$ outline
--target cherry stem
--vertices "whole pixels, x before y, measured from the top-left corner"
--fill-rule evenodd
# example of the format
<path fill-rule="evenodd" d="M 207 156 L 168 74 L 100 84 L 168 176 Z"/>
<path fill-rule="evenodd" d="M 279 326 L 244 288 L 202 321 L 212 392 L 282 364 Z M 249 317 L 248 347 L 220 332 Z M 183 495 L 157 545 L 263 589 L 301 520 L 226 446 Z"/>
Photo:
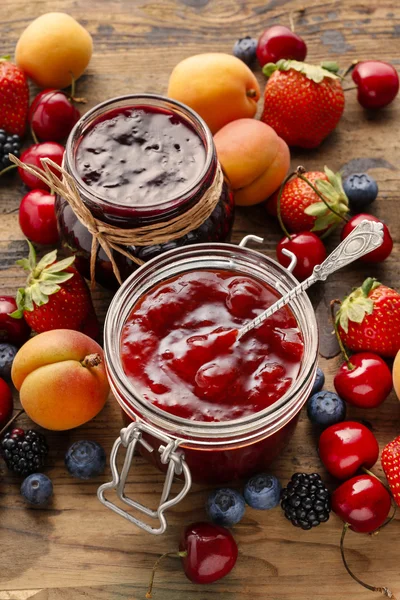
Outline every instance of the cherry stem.
<path fill-rule="evenodd" d="M 279 224 L 285 236 L 290 240 L 291 236 L 288 231 L 283 222 L 281 212 L 281 198 L 285 187 L 292 177 L 296 175 L 296 172 L 291 172 L 285 179 L 281 185 L 278 193 L 277 202 L 277 216 Z"/>
<path fill-rule="evenodd" d="M 341 301 L 337 299 L 330 301 L 330 307 L 332 322 L 334 327 L 334 331 L 342 354 L 347 364 L 349 370 L 352 370 L 356 367 L 351 362 L 340 335 L 337 324 L 335 312 L 335 305 L 337 304 L 341 305 Z"/>
<path fill-rule="evenodd" d="M 391 590 L 386 587 L 378 587 L 372 586 L 364 582 L 355 575 L 351 570 L 346 560 L 344 550 L 344 541 L 346 533 L 349 528 L 349 524 L 345 523 L 343 527 L 340 543 L 340 550 L 343 563 L 349 575 L 357 582 L 362 586 L 371 591 L 378 592 L 382 594 L 386 597 L 391 599 L 396 600 Z"/>
<path fill-rule="evenodd" d="M 312 190 L 313 190 L 326 206 L 328 209 L 342 220 L 348 223 L 348 219 L 346 218 L 330 206 L 330 205 L 326 200 L 318 189 L 313 185 L 309 179 L 304 176 L 304 171 L 305 173 L 304 167 L 298 167 L 296 171 L 296 175 L 302 180 L 308 184 Z"/>
<path fill-rule="evenodd" d="M 342 79 L 344 79 L 355 67 L 358 63 L 359 62 L 356 58 L 347 68 L 341 76 Z"/>
<path fill-rule="evenodd" d="M 17 412 L 0 431 L 0 437 L 2 436 L 4 432 L 6 432 L 9 427 L 13 424 L 15 420 L 21 416 L 26 411 L 23 409 L 21 409 L 17 411 Z"/>
<path fill-rule="evenodd" d="M 161 561 L 166 557 L 170 557 L 183 558 L 187 556 L 187 551 L 172 552 L 168 552 L 161 555 L 156 561 L 153 566 L 150 580 L 149 584 L 148 589 L 145 596 L 146 599 L 152 599 L 152 592 L 154 581 L 155 573 Z"/>
<path fill-rule="evenodd" d="M 13 164 L 12 164 L 0 171 L 0 177 L 8 172 L 17 168 L 17 165 Z"/>
<path fill-rule="evenodd" d="M 35 144 L 38 144 L 39 142 L 39 141 L 36 135 L 32 126 L 32 124 L 30 128 L 31 135 L 33 139 Z"/>
<path fill-rule="evenodd" d="M 352 86 L 347 88 L 343 88 L 343 92 L 345 92 L 358 89 L 356 85 L 354 86 Z"/>
<path fill-rule="evenodd" d="M 294 14 L 297 13 L 303 14 L 305 11 L 306 10 L 305 7 L 301 7 L 297 9 L 291 11 L 288 16 L 289 20 L 290 30 L 293 32 L 291 33 L 295 33 L 294 18 Z"/>

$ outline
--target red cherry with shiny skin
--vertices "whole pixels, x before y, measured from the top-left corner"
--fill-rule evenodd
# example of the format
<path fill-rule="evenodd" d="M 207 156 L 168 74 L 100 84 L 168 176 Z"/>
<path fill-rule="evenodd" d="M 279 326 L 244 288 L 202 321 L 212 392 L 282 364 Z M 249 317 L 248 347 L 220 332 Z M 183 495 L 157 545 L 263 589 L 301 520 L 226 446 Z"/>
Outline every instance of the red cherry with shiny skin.
<path fill-rule="evenodd" d="M 334 379 L 334 385 L 337 392 L 340 397 L 351 405 L 363 408 L 374 408 L 382 404 L 392 390 L 392 377 L 390 369 L 381 357 L 372 353 L 364 352 L 352 355 L 350 359 L 350 363 L 354 368 L 349 367 L 348 363 L 344 362 L 341 366 Z"/>
<path fill-rule="evenodd" d="M 0 343 L 10 343 L 18 347 L 24 344 L 29 339 L 31 332 L 30 328 L 23 318 L 21 319 L 16 319 L 10 316 L 10 314 L 17 310 L 17 305 L 14 297 L 4 295 L 0 297 Z"/>
<path fill-rule="evenodd" d="M 352 73 L 352 78 L 358 89 L 358 101 L 364 108 L 371 109 L 381 108 L 387 105 L 393 101 L 397 94 L 399 89 L 399 77 L 397 71 L 393 65 L 382 61 L 370 60 L 372 61 L 364 61 L 357 63 Z"/>
<path fill-rule="evenodd" d="M 72 103 L 65 93 L 59 90 L 51 89 L 47 89 L 42 91 L 34 98 L 29 111 L 28 119 L 33 131 L 38 138 L 45 141 L 60 141 L 67 137 L 74 126 L 80 117 L 79 111 Z"/>
<path fill-rule="evenodd" d="M 290 239 L 286 236 L 279 241 L 276 251 L 279 263 L 285 267 L 289 266 L 291 259 L 282 252 L 285 249 L 289 250 L 297 256 L 297 264 L 293 271 L 293 275 L 301 281 L 309 277 L 312 273 L 315 266 L 323 262 L 327 257 L 325 246 L 318 236 L 311 232 L 304 232 L 291 235 Z"/>
<path fill-rule="evenodd" d="M 7 383 L 0 377 L 0 429 L 4 427 L 8 422 L 12 416 L 13 408 L 13 401 L 11 389 Z"/>
<path fill-rule="evenodd" d="M 359 260 L 366 263 L 378 263 L 383 261 L 391 254 L 393 247 L 393 241 L 387 226 L 383 223 L 383 242 L 379 247 L 361 257 Z M 382 221 L 373 215 L 360 213 L 352 218 L 346 223 L 341 232 L 341 240 L 344 240 L 355 228 L 361 221 L 366 220 L 376 222 L 382 222 Z"/>
<path fill-rule="evenodd" d="M 230 572 L 236 563 L 238 552 L 237 544 L 229 531 L 223 527 L 205 522 L 199 522 L 185 527 L 179 547 L 180 552 L 187 552 L 186 556 L 182 557 L 184 571 L 189 580 L 195 583 L 202 584 L 207 584 L 219 580 Z"/>
<path fill-rule="evenodd" d="M 307 54 L 307 46 L 303 39 L 297 35 L 286 26 L 276 25 L 269 28 L 262 33 L 258 41 L 256 52 L 258 61 L 261 67 L 268 63 L 275 63 L 281 59 L 293 59 L 299 61 L 304 61 Z"/>
<path fill-rule="evenodd" d="M 64 147 L 56 142 L 46 142 L 38 144 L 34 144 L 23 152 L 20 159 L 22 163 L 30 164 L 40 168 L 42 167 L 40 159 L 45 158 L 50 158 L 52 161 L 61 166 L 64 153 Z M 18 171 L 23 182 L 31 189 L 40 189 L 49 190 L 48 186 L 37 177 L 27 172 L 19 166 Z M 56 173 L 58 174 L 55 169 L 51 169 Z"/>
<path fill-rule="evenodd" d="M 46 245 L 47 244 L 56 244 L 59 238 L 55 208 L 55 196 L 43 190 L 38 189 L 29 191 L 22 199 L 19 210 L 19 224 L 24 235 L 30 240 L 35 243 Z"/>
<path fill-rule="evenodd" d="M 322 462 L 329 473 L 338 479 L 346 479 L 353 476 L 362 466 L 369 469 L 376 463 L 379 455 L 379 448 L 378 443 L 373 433 L 365 426 L 360 423 L 352 421 L 345 421 L 332 425 L 324 430 L 319 439 L 319 455 Z"/>
<path fill-rule="evenodd" d="M 332 509 L 344 522 L 348 524 L 353 531 L 361 533 L 370 533 L 380 528 L 383 524 L 388 516 L 391 505 L 391 498 L 389 493 L 382 483 L 374 476 L 363 474 L 352 478 L 340 485 L 334 492 L 331 499 L 332 503 Z"/>

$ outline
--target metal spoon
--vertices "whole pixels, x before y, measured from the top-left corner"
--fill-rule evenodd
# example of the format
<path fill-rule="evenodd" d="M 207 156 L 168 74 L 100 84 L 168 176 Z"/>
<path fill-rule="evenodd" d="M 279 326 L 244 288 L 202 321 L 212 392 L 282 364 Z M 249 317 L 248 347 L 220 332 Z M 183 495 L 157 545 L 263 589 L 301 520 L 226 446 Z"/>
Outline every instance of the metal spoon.
<path fill-rule="evenodd" d="M 311 276 L 295 287 L 277 301 L 245 326 L 238 330 L 236 340 L 238 340 L 250 331 L 257 327 L 263 322 L 277 311 L 303 293 L 307 289 L 317 281 L 324 281 L 331 274 L 377 248 L 383 243 L 383 223 L 363 220 L 337 247 L 326 259 L 322 264 L 315 266 Z"/>

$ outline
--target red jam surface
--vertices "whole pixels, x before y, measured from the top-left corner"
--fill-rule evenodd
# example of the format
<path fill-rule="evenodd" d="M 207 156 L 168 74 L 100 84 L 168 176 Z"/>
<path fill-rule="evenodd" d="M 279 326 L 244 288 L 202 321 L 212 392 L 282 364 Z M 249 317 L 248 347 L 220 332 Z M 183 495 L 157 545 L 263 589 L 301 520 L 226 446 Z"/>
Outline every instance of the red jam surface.
<path fill-rule="evenodd" d="M 183 120 L 173 113 L 151 107 L 133 107 L 111 111 L 97 121 L 83 136 L 77 149 L 76 162 L 78 172 L 83 181 L 97 193 L 111 202 L 132 206 L 145 206 L 154 205 L 172 198 L 176 198 L 192 187 L 204 168 L 205 160 L 205 147 L 199 135 Z"/>
<path fill-rule="evenodd" d="M 165 411 L 184 418 L 197 421 L 228 421 L 253 414 L 273 404 L 288 390 L 299 371 L 304 349 L 302 336 L 293 313 L 286 306 L 277 312 L 259 327 L 246 335 L 239 342 L 235 342 L 236 331 L 276 301 L 279 296 L 275 291 L 257 279 L 233 274 L 228 271 L 201 270 L 182 274 L 156 286 L 136 304 L 123 328 L 121 343 L 122 364 L 125 372 L 140 393 L 150 402 Z"/>

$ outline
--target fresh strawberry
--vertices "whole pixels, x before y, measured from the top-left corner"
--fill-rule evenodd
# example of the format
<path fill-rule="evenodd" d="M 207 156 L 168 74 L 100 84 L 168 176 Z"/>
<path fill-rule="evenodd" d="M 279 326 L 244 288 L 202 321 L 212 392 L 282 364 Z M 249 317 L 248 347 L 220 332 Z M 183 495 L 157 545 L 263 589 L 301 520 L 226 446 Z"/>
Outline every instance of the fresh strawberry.
<path fill-rule="evenodd" d="M 339 333 L 344 344 L 353 351 L 370 351 L 386 357 L 394 357 L 400 348 L 400 293 L 380 283 L 373 278 L 367 278 L 361 287 L 355 289 L 342 303 L 336 317 Z"/>
<path fill-rule="evenodd" d="M 400 436 L 399 436 L 386 445 L 383 450 L 381 456 L 381 463 L 394 499 L 397 505 L 400 506 Z"/>
<path fill-rule="evenodd" d="M 339 78 L 333 70 L 338 70 L 338 66 L 327 62 L 325 66 L 316 66 L 292 60 L 282 59 L 275 64 L 271 63 L 264 66 L 263 72 L 269 78 L 264 93 L 264 107 L 261 120 L 272 127 L 280 137 L 284 139 L 289 146 L 299 146 L 305 148 L 315 148 L 335 129 L 343 112 L 345 101 L 342 86 Z"/>
<path fill-rule="evenodd" d="M 310 231 L 322 233 L 343 221 L 339 215 L 345 215 L 349 210 L 347 197 L 343 189 L 340 173 L 334 173 L 325 166 L 325 172 L 306 172 L 302 175 L 320 192 L 327 203 L 335 212 L 331 211 L 307 182 L 302 179 L 297 175 L 285 184 L 280 201 L 280 212 L 284 224 L 289 231 L 297 233 L 306 231 Z M 269 200 L 269 212 L 273 211 L 276 206 L 278 193 Z"/>
<path fill-rule="evenodd" d="M 84 279 L 72 265 L 76 257 L 70 257 L 56 262 L 57 254 L 55 250 L 46 255 L 37 263 L 36 258 L 36 253 L 32 244 L 28 240 L 29 248 L 29 258 L 22 259 L 16 262 L 29 272 L 26 287 L 18 290 L 16 299 L 18 310 L 11 314 L 14 318 L 24 318 L 31 328 L 38 333 L 55 329 L 71 329 L 81 331 L 94 338 L 98 335 L 99 329 L 89 290 Z"/>
<path fill-rule="evenodd" d="M 29 104 L 29 89 L 26 77 L 23 71 L 15 65 L 7 61 L 8 57 L 0 58 L 0 129 L 4 129 L 8 134 L 16 134 L 20 136 L 24 135 L 27 120 Z"/>

